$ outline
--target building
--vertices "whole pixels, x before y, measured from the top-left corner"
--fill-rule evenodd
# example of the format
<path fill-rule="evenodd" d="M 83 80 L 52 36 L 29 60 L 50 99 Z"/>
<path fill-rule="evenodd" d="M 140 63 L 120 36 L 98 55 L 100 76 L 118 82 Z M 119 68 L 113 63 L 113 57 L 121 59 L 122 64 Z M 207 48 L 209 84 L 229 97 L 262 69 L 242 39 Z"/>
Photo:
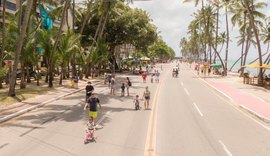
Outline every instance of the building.
<path fill-rule="evenodd" d="M 18 8 L 19 4 L 19 0 L 6 0 L 6 14 L 9 15 L 7 14 L 15 15 L 15 13 Z M 0 23 L 2 23 L 2 16 L 3 4 L 3 0 L 0 0 Z M 6 20 L 6 24 L 7 23 L 10 21 Z"/>

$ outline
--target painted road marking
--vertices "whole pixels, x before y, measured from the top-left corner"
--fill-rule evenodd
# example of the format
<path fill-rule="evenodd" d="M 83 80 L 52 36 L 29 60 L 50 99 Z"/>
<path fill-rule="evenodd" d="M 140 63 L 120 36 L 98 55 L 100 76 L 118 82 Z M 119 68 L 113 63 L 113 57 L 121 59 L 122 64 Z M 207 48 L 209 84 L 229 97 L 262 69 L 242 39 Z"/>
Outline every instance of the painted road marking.
<path fill-rule="evenodd" d="M 184 89 L 187 95 L 190 95 L 187 89 L 185 87 Z"/>
<path fill-rule="evenodd" d="M 229 156 L 233 156 L 224 143 L 220 140 L 219 141 L 219 142 L 222 146 L 224 150 L 227 154 Z"/>
<path fill-rule="evenodd" d="M 195 107 L 201 116 L 203 116 L 202 112 L 200 110 L 196 104 L 197 103 L 193 103 Z"/>
<path fill-rule="evenodd" d="M 148 126 L 146 142 L 144 150 L 144 156 L 155 156 L 157 151 L 156 148 L 156 133 L 157 127 L 156 129 L 157 124 L 157 120 L 158 104 L 159 99 L 158 101 L 160 90 L 163 79 L 162 78 L 159 84 L 158 84 L 156 92 L 154 97 L 152 110 L 151 112 L 149 121 Z M 166 76 L 168 74 L 167 72 Z"/>

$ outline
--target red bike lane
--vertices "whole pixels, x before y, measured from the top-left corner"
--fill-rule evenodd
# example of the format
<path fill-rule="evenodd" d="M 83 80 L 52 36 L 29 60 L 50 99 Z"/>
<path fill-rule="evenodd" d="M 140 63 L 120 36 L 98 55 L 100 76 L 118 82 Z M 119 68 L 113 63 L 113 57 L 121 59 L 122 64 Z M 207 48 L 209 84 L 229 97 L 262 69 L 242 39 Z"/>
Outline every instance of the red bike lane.
<path fill-rule="evenodd" d="M 212 80 L 206 80 L 207 83 L 217 90 L 221 92 L 230 98 L 238 105 L 245 109 L 246 109 L 254 114 L 259 117 L 262 118 L 267 121 L 270 121 L 270 104 L 259 99 L 247 93 L 242 92 L 240 89 L 237 89 L 230 86 L 226 84 L 220 82 L 216 82 Z"/>

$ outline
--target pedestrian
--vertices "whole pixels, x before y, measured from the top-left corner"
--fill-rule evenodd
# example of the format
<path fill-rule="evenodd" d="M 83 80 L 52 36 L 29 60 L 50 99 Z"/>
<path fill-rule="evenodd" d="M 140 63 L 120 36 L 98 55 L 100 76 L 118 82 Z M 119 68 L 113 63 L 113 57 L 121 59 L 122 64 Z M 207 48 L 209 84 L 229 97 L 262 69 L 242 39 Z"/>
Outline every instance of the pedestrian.
<path fill-rule="evenodd" d="M 136 95 L 134 101 L 133 101 L 135 105 L 135 110 L 139 110 L 140 109 L 139 100 L 139 95 Z"/>
<path fill-rule="evenodd" d="M 110 86 L 110 90 L 111 88 L 110 94 L 114 95 L 115 93 L 115 82 L 116 84 L 114 76 L 114 74 L 111 79 Z"/>
<path fill-rule="evenodd" d="M 106 72 L 104 74 L 104 84 L 107 84 L 108 78 L 108 76 Z"/>
<path fill-rule="evenodd" d="M 91 95 L 94 90 L 94 87 L 93 87 L 91 82 L 89 81 L 88 80 L 86 87 L 85 86 L 86 94 L 86 102 L 87 100 Z"/>
<path fill-rule="evenodd" d="M 95 121 L 97 117 L 98 113 L 97 114 L 98 108 L 97 106 L 98 104 L 101 111 L 101 106 L 99 98 L 96 97 L 94 93 L 93 92 L 90 98 L 89 98 L 85 104 L 84 109 L 85 111 L 88 107 L 89 111 L 88 113 L 89 119 L 89 123 L 93 125 L 96 125 Z"/>
<path fill-rule="evenodd" d="M 143 82 L 146 83 L 146 80 L 147 76 L 146 72 L 143 72 L 142 74 Z"/>
<path fill-rule="evenodd" d="M 157 70 L 155 74 L 156 78 L 156 82 L 159 82 L 159 78 L 160 74 L 158 70 Z"/>
<path fill-rule="evenodd" d="M 110 89 L 111 85 L 112 74 L 108 74 L 108 80 L 109 84 L 108 85 Z"/>
<path fill-rule="evenodd" d="M 73 76 L 71 79 L 71 88 L 74 88 L 75 85 L 74 78 Z"/>
<path fill-rule="evenodd" d="M 155 74 L 154 72 L 152 75 L 151 73 L 151 83 L 153 83 L 154 78 Z"/>
<path fill-rule="evenodd" d="M 127 96 L 129 96 L 129 87 L 131 87 L 131 85 L 132 85 L 130 80 L 128 76 L 126 79 L 126 84 Z"/>
<path fill-rule="evenodd" d="M 125 94 L 125 83 L 122 83 L 121 90 L 121 96 L 124 96 Z"/>
<path fill-rule="evenodd" d="M 145 89 L 145 90 L 143 94 L 142 98 L 144 98 L 144 109 L 149 109 L 150 93 L 150 92 L 148 88 L 148 85 Z"/>
<path fill-rule="evenodd" d="M 75 76 L 74 80 L 74 84 L 76 85 L 74 85 L 77 90 L 78 87 L 78 83 L 79 81 L 78 76 Z"/>

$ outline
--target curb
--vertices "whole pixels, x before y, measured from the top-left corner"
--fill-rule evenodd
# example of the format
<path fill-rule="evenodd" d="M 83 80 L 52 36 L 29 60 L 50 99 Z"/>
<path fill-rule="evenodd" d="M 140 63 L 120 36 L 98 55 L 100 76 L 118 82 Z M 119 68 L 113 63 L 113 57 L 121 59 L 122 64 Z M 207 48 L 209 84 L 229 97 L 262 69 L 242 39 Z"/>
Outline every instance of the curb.
<path fill-rule="evenodd" d="M 83 90 L 85 89 L 83 88 L 79 89 L 76 89 L 78 90 L 68 93 L 67 93 L 63 95 L 58 96 L 43 102 L 39 103 L 35 105 L 19 111 L 15 113 L 8 115 L 0 119 L 0 123 L 6 122 L 7 121 L 11 119 L 21 115 L 25 113 L 33 110 L 43 106 L 46 104 L 50 103 L 54 101 L 56 101 L 64 97 L 74 94 Z M 93 85 L 94 86 L 95 86 L 103 82 L 99 82 Z"/>
<path fill-rule="evenodd" d="M 239 106 L 238 104 L 239 107 L 245 110 L 256 117 L 265 122 L 270 123 L 270 119 L 259 114 L 255 112 L 240 104 Z M 234 102 L 234 100 L 229 96 L 216 88 L 210 84 L 205 80 L 199 76 L 198 76 L 201 80 L 205 82 L 207 85 L 211 87 L 215 90 L 220 93 L 227 98 L 232 102 Z M 258 99 L 264 102 L 266 101 L 262 99 L 257 97 Z M 192 70 L 193 74 L 197 75 L 193 72 Z"/>
<path fill-rule="evenodd" d="M 257 117 L 265 122 L 270 123 L 270 119 L 259 114 L 253 111 L 242 105 L 238 105 L 241 106 L 239 107 L 247 111 Z"/>

